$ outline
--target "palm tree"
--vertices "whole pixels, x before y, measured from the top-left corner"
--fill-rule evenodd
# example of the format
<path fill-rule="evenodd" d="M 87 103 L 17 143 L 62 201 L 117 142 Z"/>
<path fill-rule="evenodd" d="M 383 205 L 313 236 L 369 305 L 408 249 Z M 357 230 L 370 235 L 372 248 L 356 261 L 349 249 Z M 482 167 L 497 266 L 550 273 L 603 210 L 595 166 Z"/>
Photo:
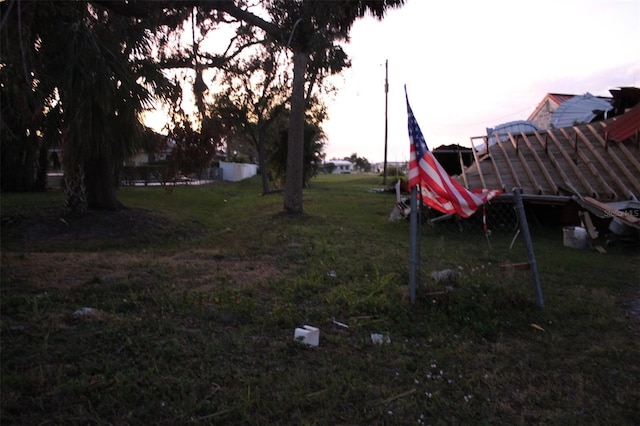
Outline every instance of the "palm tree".
<path fill-rule="evenodd" d="M 138 115 L 151 104 L 152 95 L 161 98 L 174 97 L 175 85 L 168 81 L 151 59 L 153 28 L 170 19 L 181 23 L 184 15 L 148 13 L 144 19 L 120 16 L 96 3 L 84 2 L 29 2 L 10 0 L 0 4 L 2 12 L 2 37 L 2 156 L 3 178 L 6 170 L 22 170 L 21 178 L 26 184 L 10 183 L 16 189 L 28 187 L 33 169 L 41 170 L 46 163 L 46 144 L 61 147 L 66 188 L 65 207 L 69 213 L 82 213 L 89 208 L 116 209 L 122 207 L 116 197 L 116 170 L 137 148 L 144 130 Z"/>
<path fill-rule="evenodd" d="M 291 91 L 284 211 L 298 215 L 303 212 L 302 193 L 304 178 L 304 132 L 305 112 L 315 79 L 308 77 L 309 63 L 318 65 L 318 58 L 331 58 L 333 62 L 322 65 L 330 72 L 338 72 L 347 65 L 347 57 L 335 43 L 348 38 L 349 30 L 356 19 L 368 13 L 381 19 L 388 8 L 401 6 L 406 0 L 350 0 L 330 2 L 319 0 L 271 0 L 262 4 L 269 14 L 269 20 L 264 19 L 244 8 L 244 2 L 217 0 L 203 2 L 196 0 L 143 2 L 95 0 L 91 2 L 38 2 L 34 7 L 42 23 L 35 27 L 38 34 L 30 40 L 38 45 L 38 55 L 42 57 L 37 66 L 44 86 L 52 89 L 62 118 L 63 159 L 67 182 L 67 208 L 72 211 L 81 212 L 88 207 L 116 209 L 120 207 L 115 196 L 115 167 L 134 148 L 141 131 L 138 114 L 150 99 L 150 94 L 138 80 L 142 72 L 157 71 L 157 66 L 146 67 L 142 57 L 150 57 L 149 37 L 154 30 L 167 23 L 174 28 L 190 14 L 194 5 L 204 10 L 223 12 L 262 30 L 275 42 L 290 49 L 293 54 L 293 81 Z M 171 88 L 172 84 L 165 79 L 154 88 Z M 162 81 L 162 75 L 156 73 L 155 77 Z"/>
<path fill-rule="evenodd" d="M 33 19 L 35 9 L 32 5 L 14 1 L 0 3 L 0 31 L 0 108 L 1 184 L 2 191 L 29 191 L 46 189 L 47 146 L 48 139 L 42 136 L 46 123 L 55 121 L 56 115 L 52 113 L 45 116 L 45 107 L 51 94 L 50 89 L 46 87 L 39 74 L 34 72 L 38 64 L 35 28 L 40 24 Z"/>
<path fill-rule="evenodd" d="M 34 46 L 31 72 L 40 90 L 45 91 L 47 103 L 42 106 L 47 115 L 59 114 L 60 120 L 43 129 L 44 135 L 55 135 L 61 139 L 62 163 L 65 174 L 65 207 L 68 213 L 81 214 L 89 208 L 102 209 L 118 209 L 122 207 L 116 197 L 116 168 L 138 148 L 144 128 L 138 119 L 143 109 L 150 106 L 151 94 L 144 84 L 155 83 L 157 88 L 171 88 L 171 83 L 158 73 L 143 64 L 151 49 L 149 32 L 139 20 L 119 16 L 99 6 L 84 2 L 27 3 L 22 9 L 23 17 L 29 17 L 31 35 L 24 42 Z"/>
<path fill-rule="evenodd" d="M 86 208 L 107 209 L 119 209 L 121 205 L 116 198 L 116 168 L 137 149 L 142 139 L 143 127 L 139 120 L 139 115 L 150 100 L 150 93 L 137 82 L 138 76 L 131 58 L 137 53 L 145 53 L 148 41 L 144 32 L 136 32 L 132 26 L 121 18 L 85 4 L 72 13 L 70 25 L 62 25 L 55 28 L 49 40 L 60 42 L 57 47 L 49 46 L 49 54 L 58 50 L 50 60 L 50 74 L 55 80 L 63 112 L 63 163 L 65 170 L 66 194 L 66 207 L 71 213 L 82 213 Z"/>

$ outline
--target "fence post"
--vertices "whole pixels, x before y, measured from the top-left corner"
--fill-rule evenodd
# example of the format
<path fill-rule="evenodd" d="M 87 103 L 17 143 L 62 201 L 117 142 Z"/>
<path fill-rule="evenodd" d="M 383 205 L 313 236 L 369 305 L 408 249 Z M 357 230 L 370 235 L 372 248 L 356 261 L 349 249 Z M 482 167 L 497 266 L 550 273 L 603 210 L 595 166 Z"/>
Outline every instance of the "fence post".
<path fill-rule="evenodd" d="M 540 308 L 544 308 L 544 303 L 542 291 L 534 252 L 525 212 L 523 203 L 519 188 L 514 188 L 513 191 L 516 204 L 516 208 L 520 225 L 520 229 L 523 234 L 528 254 L 529 264 L 530 268 L 532 271 L 535 288 L 537 296 L 537 303 Z"/>
<path fill-rule="evenodd" d="M 417 191 L 417 186 L 414 186 L 411 191 L 410 202 L 410 246 L 411 244 L 410 253 L 410 297 L 411 303 L 415 303 L 416 293 L 416 288 L 417 272 L 419 264 L 418 237 L 418 224 Z"/>

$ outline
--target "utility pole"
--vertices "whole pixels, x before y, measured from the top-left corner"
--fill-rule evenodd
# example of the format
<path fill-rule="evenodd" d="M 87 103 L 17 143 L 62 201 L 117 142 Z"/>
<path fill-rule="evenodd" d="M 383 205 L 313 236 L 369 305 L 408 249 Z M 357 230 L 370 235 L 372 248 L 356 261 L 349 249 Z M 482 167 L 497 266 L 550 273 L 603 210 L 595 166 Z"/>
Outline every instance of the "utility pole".
<path fill-rule="evenodd" d="M 385 62 L 385 122 L 384 145 L 384 162 L 383 181 L 383 185 L 386 185 L 387 181 L 387 157 L 388 135 L 388 93 L 389 89 L 388 76 L 388 58 Z"/>

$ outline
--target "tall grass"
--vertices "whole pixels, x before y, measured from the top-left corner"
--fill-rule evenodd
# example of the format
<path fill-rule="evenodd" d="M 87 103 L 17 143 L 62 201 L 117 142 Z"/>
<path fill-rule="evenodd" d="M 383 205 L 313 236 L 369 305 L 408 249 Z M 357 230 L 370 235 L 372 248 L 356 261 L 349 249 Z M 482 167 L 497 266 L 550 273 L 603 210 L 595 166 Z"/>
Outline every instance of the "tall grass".
<path fill-rule="evenodd" d="M 546 305 L 544 310 L 537 308 L 530 271 L 501 271 L 500 264 L 527 260 L 521 239 L 509 250 L 513 235 L 494 233 L 488 243 L 482 233 L 443 231 L 421 227 L 421 270 L 417 301 L 412 304 L 408 298 L 409 224 L 386 220 L 396 201 L 393 194 L 371 191 L 381 186 L 379 176 L 319 176 L 304 193 L 304 216 L 283 216 L 281 194 L 261 196 L 259 180 L 176 188 L 122 188 L 118 197 L 128 208 L 148 210 L 165 219 L 160 239 L 132 236 L 136 244 L 106 244 L 96 238 L 79 246 L 72 241 L 48 240 L 46 246 L 3 239 L 1 320 L 2 424 L 363 424 L 640 424 L 639 320 L 628 308 L 639 296 L 640 276 L 638 248 L 613 248 L 606 254 L 563 247 L 561 229 L 531 227 Z M 58 194 L 2 195 L 2 215 L 29 215 L 55 207 Z M 307 347 L 293 340 L 294 329 L 307 323 L 321 329 L 320 346 Z M 457 273 L 453 281 L 432 281 L 431 272 L 448 268 Z M 372 332 L 384 335 L 383 345 L 372 343 Z"/>

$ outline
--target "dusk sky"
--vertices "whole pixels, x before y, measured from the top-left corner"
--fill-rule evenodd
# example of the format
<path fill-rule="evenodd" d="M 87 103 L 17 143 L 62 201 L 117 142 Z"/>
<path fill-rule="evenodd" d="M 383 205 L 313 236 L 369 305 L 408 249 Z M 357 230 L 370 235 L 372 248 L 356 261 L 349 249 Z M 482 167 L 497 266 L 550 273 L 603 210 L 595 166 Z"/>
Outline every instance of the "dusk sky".
<path fill-rule="evenodd" d="M 344 48 L 352 60 L 352 67 L 334 80 L 340 91 L 329 104 L 329 119 L 324 126 L 328 139 L 326 148 L 327 158 L 341 158 L 356 153 L 374 163 L 384 159 L 385 96 L 384 92 L 385 60 L 389 63 L 388 161 L 406 161 L 409 155 L 404 85 L 406 85 L 410 103 L 430 149 L 453 143 L 470 146 L 470 137 L 486 135 L 486 128 L 510 121 L 526 119 L 547 93 L 609 95 L 609 89 L 625 86 L 640 86 L 640 0 L 603 0 L 463 1 L 440 2 L 419 0 L 410 0 L 400 9 L 390 11 L 382 21 L 366 18 L 356 22 L 351 33 L 351 42 Z"/>
<path fill-rule="evenodd" d="M 408 0 L 403 7 L 389 11 L 382 21 L 369 17 L 357 20 L 351 32 L 351 41 L 343 47 L 352 61 L 352 67 L 330 80 L 339 88 L 333 99 L 327 99 L 329 118 L 323 125 L 327 138 L 326 159 L 349 157 L 353 152 L 375 164 L 384 160 L 385 96 L 385 59 L 389 67 L 388 124 L 387 161 L 408 161 L 409 147 L 404 89 L 406 84 L 410 103 L 430 149 L 451 143 L 471 147 L 470 138 L 486 135 L 486 129 L 510 121 L 527 119 L 547 93 L 610 95 L 609 90 L 624 86 L 640 86 L 640 0 L 460 0 L 456 1 Z M 158 110 L 146 115 L 149 125 L 160 130 L 166 121 L 166 112 Z M 209 46 L 225 49 L 229 34 L 218 31 Z M 190 43 L 190 33 L 186 34 L 185 43 Z"/>

